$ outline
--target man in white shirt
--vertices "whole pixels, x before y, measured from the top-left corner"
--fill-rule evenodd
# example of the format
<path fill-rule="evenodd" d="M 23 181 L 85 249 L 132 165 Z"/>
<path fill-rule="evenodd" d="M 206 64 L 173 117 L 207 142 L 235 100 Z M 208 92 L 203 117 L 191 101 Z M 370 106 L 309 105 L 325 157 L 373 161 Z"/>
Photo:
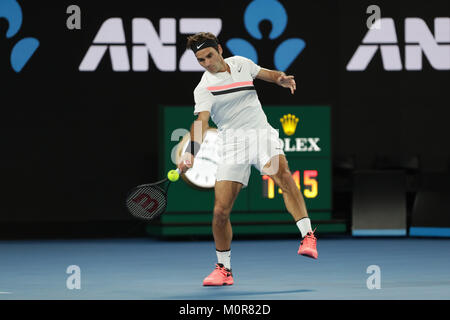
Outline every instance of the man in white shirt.
<path fill-rule="evenodd" d="M 253 84 L 254 78 L 274 83 L 290 90 L 293 95 L 297 87 L 293 76 L 277 71 L 262 68 L 247 58 L 236 56 L 224 59 L 222 55 L 223 50 L 216 37 L 210 33 L 200 32 L 188 38 L 187 47 L 192 49 L 200 65 L 206 69 L 194 92 L 195 105 L 194 114 L 198 116 L 191 126 L 191 142 L 178 164 L 178 168 L 183 172 L 187 171 L 192 165 L 208 128 L 209 117 L 218 127 L 218 139 L 222 153 L 216 174 L 215 193 L 212 227 L 218 261 L 214 271 L 203 280 L 204 286 L 230 285 L 234 283 L 231 270 L 231 251 L 232 229 L 229 217 L 235 200 L 242 188 L 247 186 L 252 164 L 262 173 L 269 175 L 281 189 L 286 207 L 296 222 L 302 237 L 298 254 L 317 259 L 316 238 L 312 229 L 303 197 L 291 175 L 278 135 L 278 131 L 271 127 L 264 113 Z"/>

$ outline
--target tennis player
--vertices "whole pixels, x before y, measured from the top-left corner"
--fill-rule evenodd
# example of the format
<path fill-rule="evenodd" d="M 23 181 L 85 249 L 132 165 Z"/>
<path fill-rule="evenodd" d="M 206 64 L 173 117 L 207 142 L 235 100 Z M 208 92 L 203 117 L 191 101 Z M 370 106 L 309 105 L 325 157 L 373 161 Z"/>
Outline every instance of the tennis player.
<path fill-rule="evenodd" d="M 247 187 L 252 164 L 262 173 L 269 175 L 281 189 L 286 207 L 298 226 L 302 239 L 298 250 L 298 254 L 317 259 L 316 238 L 312 229 L 303 197 L 292 176 L 279 139 L 278 131 L 271 127 L 259 101 L 253 82 L 255 78 L 276 84 L 289 89 L 293 95 L 297 87 L 293 76 L 260 67 L 250 60 L 239 55 L 223 59 L 223 49 L 214 34 L 202 32 L 188 37 L 187 47 L 193 51 L 200 65 L 206 70 L 194 91 L 195 106 L 193 114 L 198 116 L 191 126 L 191 142 L 177 165 L 183 173 L 193 166 L 195 156 L 199 149 L 208 126 L 210 116 L 218 128 L 218 135 L 222 157 L 217 169 L 215 187 L 215 199 L 213 213 L 212 228 L 218 261 L 213 272 L 203 280 L 203 285 L 210 286 L 232 285 L 234 281 L 231 269 L 231 255 L 232 227 L 230 221 L 230 212 L 241 189 Z"/>

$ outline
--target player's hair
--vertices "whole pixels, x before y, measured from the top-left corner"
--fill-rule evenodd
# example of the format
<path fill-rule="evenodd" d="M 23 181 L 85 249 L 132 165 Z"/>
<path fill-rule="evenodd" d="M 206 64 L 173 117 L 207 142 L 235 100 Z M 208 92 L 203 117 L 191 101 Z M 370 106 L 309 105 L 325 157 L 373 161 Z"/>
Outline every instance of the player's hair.
<path fill-rule="evenodd" d="M 186 48 L 189 49 L 193 46 L 191 45 L 199 42 L 203 42 L 207 40 L 213 40 L 218 44 L 219 42 L 216 36 L 213 34 L 209 32 L 199 32 L 199 33 L 187 37 L 187 43 Z M 218 46 L 213 47 L 218 51 Z"/>

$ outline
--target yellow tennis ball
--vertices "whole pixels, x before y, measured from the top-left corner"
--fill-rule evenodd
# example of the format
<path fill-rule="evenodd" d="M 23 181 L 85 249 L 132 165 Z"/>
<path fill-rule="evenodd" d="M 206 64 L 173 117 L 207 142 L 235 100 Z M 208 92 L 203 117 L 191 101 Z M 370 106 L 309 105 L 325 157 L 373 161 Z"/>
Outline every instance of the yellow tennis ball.
<path fill-rule="evenodd" d="M 172 182 L 174 182 L 178 180 L 179 178 L 179 173 L 175 170 L 170 170 L 167 175 L 168 179 Z"/>

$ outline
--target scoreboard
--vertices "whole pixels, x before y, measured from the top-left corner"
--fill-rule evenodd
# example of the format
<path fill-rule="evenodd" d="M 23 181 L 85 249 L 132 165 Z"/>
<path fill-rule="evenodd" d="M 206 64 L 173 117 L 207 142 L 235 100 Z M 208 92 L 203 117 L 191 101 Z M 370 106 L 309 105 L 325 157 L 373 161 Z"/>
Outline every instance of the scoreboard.
<path fill-rule="evenodd" d="M 292 176 L 304 198 L 312 223 L 321 223 L 318 232 L 346 232 L 346 225 L 341 223 L 332 223 L 331 214 L 332 210 L 331 181 L 331 128 L 330 106 L 267 106 L 263 109 L 272 127 L 278 131 Z M 247 187 L 242 189 L 233 207 L 231 218 L 234 235 L 245 234 L 259 235 L 270 234 L 298 234 L 298 230 L 291 215 L 288 213 L 284 204 L 282 191 L 269 176 L 261 174 L 256 168 L 252 167 L 250 179 Z M 200 188 L 190 183 L 186 177 L 172 184 L 169 190 L 167 212 L 160 217 L 158 222 L 149 224 L 147 231 L 151 234 L 165 236 L 212 235 L 211 225 L 214 202 L 214 186 Z M 176 167 L 176 157 L 189 137 L 189 128 L 195 118 L 192 106 L 161 106 L 159 110 L 160 124 L 160 156 L 159 171 L 163 174 Z M 210 126 L 215 127 L 211 120 Z"/>
<path fill-rule="evenodd" d="M 271 126 L 279 131 L 279 134 L 291 173 L 304 198 L 308 211 L 317 210 L 328 212 L 332 210 L 331 197 L 331 162 L 330 139 L 330 108 L 325 106 L 272 106 L 263 108 Z M 249 210 L 277 210 L 284 209 L 284 204 L 281 189 L 276 186 L 270 177 L 262 175 L 255 169 L 251 176 L 249 184 L 252 190 L 250 194 Z"/>

